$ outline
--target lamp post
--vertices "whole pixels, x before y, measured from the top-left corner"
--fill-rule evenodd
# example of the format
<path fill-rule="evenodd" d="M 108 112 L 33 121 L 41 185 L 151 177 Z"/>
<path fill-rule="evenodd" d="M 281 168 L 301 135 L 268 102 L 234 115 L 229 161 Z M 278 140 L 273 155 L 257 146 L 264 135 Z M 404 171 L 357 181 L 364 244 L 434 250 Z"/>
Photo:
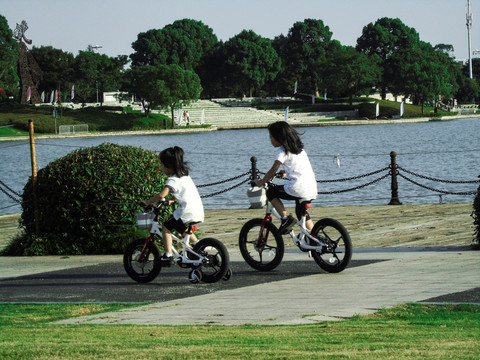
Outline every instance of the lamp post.
<path fill-rule="evenodd" d="M 466 16 L 467 24 L 466 22 L 468 37 L 468 46 L 469 66 L 469 75 L 470 79 L 473 79 L 472 62 L 471 39 L 470 32 L 472 25 L 472 14 L 470 11 L 470 0 L 467 0 L 467 12 Z"/>
<path fill-rule="evenodd" d="M 88 45 L 88 51 L 92 51 L 96 50 L 98 54 L 98 49 L 102 48 L 102 46 L 98 45 Z M 99 100 L 98 91 L 98 80 L 96 80 L 96 100 L 97 104 Z"/>

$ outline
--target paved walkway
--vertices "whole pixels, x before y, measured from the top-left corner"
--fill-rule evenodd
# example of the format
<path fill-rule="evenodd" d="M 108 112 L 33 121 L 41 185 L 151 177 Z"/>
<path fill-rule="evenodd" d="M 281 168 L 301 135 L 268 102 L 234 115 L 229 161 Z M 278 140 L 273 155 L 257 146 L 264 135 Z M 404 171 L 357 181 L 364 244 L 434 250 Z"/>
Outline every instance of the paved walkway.
<path fill-rule="evenodd" d="M 464 302 L 461 292 L 475 292 L 475 304 L 478 300 L 478 292 L 480 288 L 480 253 L 464 247 L 449 247 L 445 248 L 393 248 L 359 249 L 354 253 L 353 260 L 376 260 L 377 262 L 367 265 L 347 269 L 340 274 L 319 274 L 229 290 L 222 290 L 210 294 L 188 297 L 115 312 L 83 317 L 61 321 L 60 323 L 192 325 L 200 324 L 237 325 L 246 324 L 276 325 L 283 324 L 307 324 L 329 320 L 337 320 L 357 314 L 365 314 L 374 312 L 383 307 L 389 307 L 408 302 L 434 301 L 436 297 L 457 293 L 456 302 Z M 285 255 L 284 261 L 305 259 L 306 254 L 296 252 Z M 232 261 L 241 261 L 238 254 L 232 253 Z M 235 281 L 234 275 L 230 281 Z"/>

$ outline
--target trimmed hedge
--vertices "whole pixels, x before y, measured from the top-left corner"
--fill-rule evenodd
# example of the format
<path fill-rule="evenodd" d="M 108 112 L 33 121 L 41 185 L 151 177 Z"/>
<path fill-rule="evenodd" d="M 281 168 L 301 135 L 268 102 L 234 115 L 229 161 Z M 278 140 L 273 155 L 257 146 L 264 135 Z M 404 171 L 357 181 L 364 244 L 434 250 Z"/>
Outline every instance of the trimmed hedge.
<path fill-rule="evenodd" d="M 478 249 L 480 249 L 480 185 L 479 185 L 473 204 L 473 209 L 472 216 L 474 220 L 474 226 L 475 228 L 474 233 L 475 237 L 473 243 L 474 241 L 474 246 Z"/>
<path fill-rule="evenodd" d="M 16 239 L 7 247 L 6 254 L 17 255 L 110 254 L 123 252 L 124 245 L 132 239 L 136 231 L 136 213 L 141 210 L 137 203 L 149 197 L 160 190 L 165 184 L 166 176 L 162 173 L 159 158 L 155 153 L 134 146 L 122 146 L 106 143 L 95 147 L 79 149 L 49 164 L 37 173 L 37 200 L 39 212 L 39 232 L 36 234 L 32 179 L 25 185 L 22 201 L 23 211 L 20 222 L 25 231 L 24 235 Z M 163 217 L 169 216 L 174 208 L 167 208 Z"/>

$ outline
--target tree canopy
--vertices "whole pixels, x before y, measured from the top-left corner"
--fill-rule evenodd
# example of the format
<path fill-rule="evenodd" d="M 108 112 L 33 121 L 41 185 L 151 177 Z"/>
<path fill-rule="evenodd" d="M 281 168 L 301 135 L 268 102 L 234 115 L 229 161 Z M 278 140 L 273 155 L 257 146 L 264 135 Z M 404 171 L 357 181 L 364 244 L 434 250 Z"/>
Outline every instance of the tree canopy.
<path fill-rule="evenodd" d="M 151 29 L 146 32 L 138 34 L 137 40 L 131 45 L 135 52 L 130 55 L 133 67 L 145 65 L 176 64 L 186 69 L 195 69 L 200 65 L 204 54 L 212 49 L 218 41 L 211 28 L 205 25 L 200 21 L 188 19 L 176 20 L 173 24 L 168 25 L 161 29 Z"/>
<path fill-rule="evenodd" d="M 228 41 L 224 45 L 226 69 L 226 76 L 234 85 L 238 89 L 244 94 L 248 94 L 248 96 L 252 96 L 254 92 L 264 86 L 267 81 L 273 81 L 280 70 L 280 59 L 272 45 L 272 41 L 262 37 L 251 31 L 244 30 L 239 34 L 233 37 Z"/>
<path fill-rule="evenodd" d="M 45 74 L 38 86 L 38 91 L 67 90 L 75 84 L 75 101 L 91 102 L 102 101 L 102 92 L 122 90 L 137 95 L 137 100 L 147 98 L 151 106 L 171 108 L 198 98 L 245 96 L 292 96 L 295 83 L 298 94 L 319 96 L 327 88 L 329 95 L 350 97 L 378 92 L 385 98 L 387 91 L 397 96 L 409 97 L 418 102 L 439 97 L 449 98 L 453 97 L 470 102 L 478 96 L 480 64 L 474 59 L 474 81 L 468 80 L 468 69 L 459 65 L 451 55 L 453 46 L 442 43 L 434 46 L 421 41 L 418 33 L 398 19 L 384 17 L 363 27 L 355 48 L 345 46 L 332 38 L 333 34 L 321 19 L 307 19 L 295 22 L 285 35 L 276 36 L 273 40 L 261 37 L 251 30 L 244 30 L 224 42 L 218 40 L 212 29 L 200 21 L 189 19 L 178 20 L 161 28 L 139 33 L 132 46 L 130 71 L 125 71 L 128 60 L 128 55 L 113 57 L 89 51 L 80 51 L 76 56 L 48 46 L 31 49 L 31 53 Z M 18 93 L 17 61 L 19 53 L 18 43 L 13 37 L 5 18 L 0 15 L 0 86 L 3 100 L 6 92 L 9 96 Z M 158 74 L 159 70 L 176 78 L 168 79 Z M 185 79 L 190 84 L 182 87 L 177 79 Z M 172 65 L 189 72 L 174 71 Z M 134 79 L 143 79 L 143 85 Z M 157 68 L 155 73 L 149 67 Z"/>
<path fill-rule="evenodd" d="M 14 38 L 11 30 L 5 17 L 0 14 L 0 88 L 8 95 L 15 95 L 18 91 L 17 87 L 18 77 L 16 67 L 19 54 L 19 44 Z"/>
<path fill-rule="evenodd" d="M 382 99 L 385 99 L 388 85 L 395 84 L 396 74 L 398 71 L 397 63 L 391 61 L 391 57 L 398 52 L 403 51 L 407 52 L 417 48 L 419 44 L 419 36 L 415 29 L 408 27 L 398 18 L 393 19 L 384 17 L 385 18 L 378 19 L 375 23 L 371 23 L 364 27 L 361 35 L 357 40 L 357 44 L 356 49 L 370 56 L 377 55 L 381 60 L 380 65 L 383 70 L 378 86 L 381 90 Z"/>

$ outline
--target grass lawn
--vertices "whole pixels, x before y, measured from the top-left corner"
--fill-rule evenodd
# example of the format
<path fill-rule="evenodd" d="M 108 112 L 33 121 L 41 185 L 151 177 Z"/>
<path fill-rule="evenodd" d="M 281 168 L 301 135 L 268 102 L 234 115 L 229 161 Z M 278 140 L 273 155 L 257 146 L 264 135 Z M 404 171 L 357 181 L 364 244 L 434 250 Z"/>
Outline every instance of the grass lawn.
<path fill-rule="evenodd" d="M 480 359 L 480 305 L 431 305 L 407 304 L 379 311 L 374 314 L 356 317 L 336 322 L 323 322 L 311 325 L 283 326 L 220 326 L 216 325 L 202 326 L 100 325 L 54 325 L 54 321 L 71 317 L 120 309 L 133 305 L 111 304 L 0 304 L 0 359 L 209 359 L 395 359 Z"/>

